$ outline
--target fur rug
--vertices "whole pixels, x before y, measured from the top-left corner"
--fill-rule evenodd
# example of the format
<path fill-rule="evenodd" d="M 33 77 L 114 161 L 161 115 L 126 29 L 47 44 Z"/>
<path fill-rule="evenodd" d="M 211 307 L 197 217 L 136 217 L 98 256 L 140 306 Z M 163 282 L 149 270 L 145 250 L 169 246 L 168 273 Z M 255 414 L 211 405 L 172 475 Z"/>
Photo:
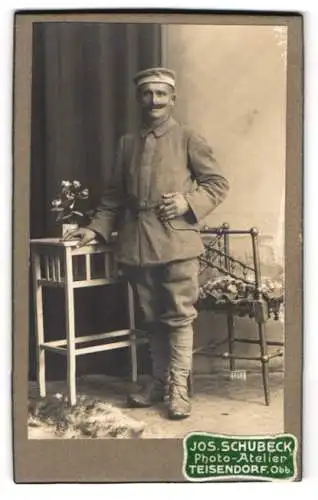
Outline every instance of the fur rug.
<path fill-rule="evenodd" d="M 63 438 L 136 438 L 141 437 L 145 427 L 144 422 L 135 420 L 128 416 L 121 410 L 103 401 L 85 396 L 78 396 L 76 405 L 72 407 L 68 404 L 67 398 L 58 393 L 43 400 L 32 400 L 29 402 L 28 423 L 29 427 L 39 427 L 44 425 L 54 430 L 56 437 Z"/>

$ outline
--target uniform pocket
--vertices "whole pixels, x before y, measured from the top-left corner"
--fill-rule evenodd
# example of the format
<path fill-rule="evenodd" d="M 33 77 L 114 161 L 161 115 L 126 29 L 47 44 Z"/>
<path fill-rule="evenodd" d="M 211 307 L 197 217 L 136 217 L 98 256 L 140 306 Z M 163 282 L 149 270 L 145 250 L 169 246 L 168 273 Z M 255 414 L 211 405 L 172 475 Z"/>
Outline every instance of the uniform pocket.
<path fill-rule="evenodd" d="M 181 217 L 176 217 L 172 219 L 167 221 L 170 227 L 175 230 L 190 230 L 194 231 L 199 232 L 199 224 L 188 220 L 186 216 L 179 216 Z"/>

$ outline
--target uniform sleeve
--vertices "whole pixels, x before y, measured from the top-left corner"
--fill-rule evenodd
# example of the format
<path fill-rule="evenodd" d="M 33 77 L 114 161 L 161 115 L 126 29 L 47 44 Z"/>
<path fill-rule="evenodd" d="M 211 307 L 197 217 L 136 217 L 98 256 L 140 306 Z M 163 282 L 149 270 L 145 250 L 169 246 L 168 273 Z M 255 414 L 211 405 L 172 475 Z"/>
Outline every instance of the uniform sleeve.
<path fill-rule="evenodd" d="M 109 184 L 104 189 L 99 205 L 98 205 L 93 218 L 87 227 L 102 236 L 105 241 L 109 240 L 118 216 L 124 204 L 125 197 L 124 194 L 123 167 L 124 169 L 124 137 L 121 137 L 119 143 L 115 162 Z"/>
<path fill-rule="evenodd" d="M 215 158 L 211 148 L 203 138 L 191 132 L 188 139 L 188 155 L 189 167 L 197 183 L 197 188 L 192 192 L 187 194 L 186 198 L 197 222 L 209 214 L 223 201 L 227 194 L 229 189 L 229 184 Z"/>

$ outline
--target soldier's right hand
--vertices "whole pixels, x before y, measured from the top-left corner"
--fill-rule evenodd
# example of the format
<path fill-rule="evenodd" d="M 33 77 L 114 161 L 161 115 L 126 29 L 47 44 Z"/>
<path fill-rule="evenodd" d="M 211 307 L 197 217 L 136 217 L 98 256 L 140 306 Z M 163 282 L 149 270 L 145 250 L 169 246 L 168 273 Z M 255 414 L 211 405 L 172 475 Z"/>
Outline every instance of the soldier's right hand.
<path fill-rule="evenodd" d="M 77 229 L 68 233 L 63 237 L 63 241 L 78 240 L 77 245 L 77 247 L 81 247 L 84 246 L 96 238 L 96 233 L 92 230 L 88 228 L 83 227 L 78 229 Z"/>

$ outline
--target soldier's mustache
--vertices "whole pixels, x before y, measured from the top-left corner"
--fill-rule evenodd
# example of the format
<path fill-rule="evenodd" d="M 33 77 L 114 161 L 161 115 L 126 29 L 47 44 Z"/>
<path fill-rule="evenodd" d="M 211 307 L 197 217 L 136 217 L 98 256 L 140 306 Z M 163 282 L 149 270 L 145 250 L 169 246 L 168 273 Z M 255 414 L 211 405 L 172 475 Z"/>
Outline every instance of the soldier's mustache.
<path fill-rule="evenodd" d="M 161 109 L 165 107 L 165 105 L 156 105 L 152 106 L 149 106 L 149 109 L 153 110 L 156 109 Z"/>

